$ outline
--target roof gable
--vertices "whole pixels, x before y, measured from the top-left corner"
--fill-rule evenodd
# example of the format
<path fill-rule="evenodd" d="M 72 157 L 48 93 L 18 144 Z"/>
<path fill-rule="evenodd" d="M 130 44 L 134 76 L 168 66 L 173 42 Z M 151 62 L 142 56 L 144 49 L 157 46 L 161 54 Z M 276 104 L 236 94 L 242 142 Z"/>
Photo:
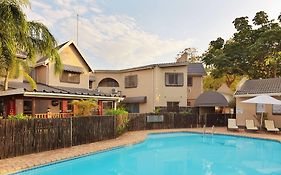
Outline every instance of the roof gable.
<path fill-rule="evenodd" d="M 69 41 L 67 42 L 62 44 L 58 46 L 58 53 L 60 54 L 63 50 L 71 45 L 75 46 L 74 47 L 81 57 L 83 61 L 88 68 L 89 70 L 93 72 L 92 68 L 90 66 L 86 60 L 82 53 L 78 47 L 74 42 L 75 41 Z"/>
<path fill-rule="evenodd" d="M 73 45 L 75 49 L 82 59 L 82 60 L 85 64 L 89 70 L 90 71 L 94 72 L 93 71 L 93 70 L 88 63 L 80 50 L 73 41 L 68 41 L 58 46 L 57 47 L 59 55 L 65 48 L 66 48 L 72 45 Z M 37 67 L 38 66 L 45 64 L 48 64 L 49 62 L 49 58 L 45 57 L 43 57 L 39 59 L 38 60 L 36 63 Z"/>

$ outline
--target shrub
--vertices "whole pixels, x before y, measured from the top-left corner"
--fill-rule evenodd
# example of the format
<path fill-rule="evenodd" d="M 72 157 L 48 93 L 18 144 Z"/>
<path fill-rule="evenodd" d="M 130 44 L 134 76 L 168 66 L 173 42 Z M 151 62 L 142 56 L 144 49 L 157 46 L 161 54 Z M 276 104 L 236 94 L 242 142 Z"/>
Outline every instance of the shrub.
<path fill-rule="evenodd" d="M 129 113 L 123 108 L 119 108 L 115 109 L 109 109 L 105 111 L 105 115 L 111 115 L 115 116 L 122 115 L 126 115 Z"/>
<path fill-rule="evenodd" d="M 92 115 L 93 110 L 98 108 L 98 105 L 96 99 L 89 99 L 85 100 L 74 100 L 73 99 L 72 104 L 77 106 L 77 111 L 75 111 L 75 116 L 87 116 Z"/>
<path fill-rule="evenodd" d="M 112 115 L 117 117 L 117 135 L 121 135 L 122 134 L 126 131 L 128 124 L 129 120 L 128 116 L 128 112 L 123 108 L 119 108 L 117 109 L 109 109 L 105 111 L 105 115 Z"/>
<path fill-rule="evenodd" d="M 30 118 L 28 115 L 24 115 L 23 113 L 15 115 L 10 115 L 9 114 L 8 119 L 13 120 L 26 120 Z"/>

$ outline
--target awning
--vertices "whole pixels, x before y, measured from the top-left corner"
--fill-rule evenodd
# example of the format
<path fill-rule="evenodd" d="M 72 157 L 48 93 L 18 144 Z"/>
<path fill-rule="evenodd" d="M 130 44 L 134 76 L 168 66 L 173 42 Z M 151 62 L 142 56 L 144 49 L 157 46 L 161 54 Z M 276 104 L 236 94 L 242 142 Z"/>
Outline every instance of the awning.
<path fill-rule="evenodd" d="M 72 72 L 77 73 L 83 73 L 83 68 L 76 66 L 68 65 L 64 65 L 64 71 Z"/>
<path fill-rule="evenodd" d="M 205 92 L 203 93 L 196 99 L 195 104 L 196 107 L 212 107 L 219 106 L 223 107 L 224 106 L 228 106 L 228 102 L 227 100 L 221 93 L 213 91 L 208 91 L 210 92 Z"/>
<path fill-rule="evenodd" d="M 123 103 L 146 103 L 147 101 L 147 97 L 145 96 L 141 96 L 137 97 L 126 97 L 123 101 Z"/>

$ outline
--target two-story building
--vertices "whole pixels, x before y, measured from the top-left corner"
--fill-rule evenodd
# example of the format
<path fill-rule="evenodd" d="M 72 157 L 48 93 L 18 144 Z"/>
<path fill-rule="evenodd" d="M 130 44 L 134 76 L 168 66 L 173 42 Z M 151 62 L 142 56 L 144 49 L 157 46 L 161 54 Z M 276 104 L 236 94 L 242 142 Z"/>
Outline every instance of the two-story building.
<path fill-rule="evenodd" d="M 101 107 L 98 113 L 102 114 L 102 105 L 104 101 L 109 102 L 115 107 L 117 102 L 123 99 L 110 93 L 101 93 L 103 92 L 93 90 L 92 84 L 94 83 L 93 71 L 76 45 L 71 41 L 70 41 L 58 46 L 58 50 L 63 66 L 63 73 L 59 76 L 54 74 L 55 64 L 46 57 L 39 57 L 33 69 L 30 74 L 37 83 L 37 89 L 33 90 L 22 76 L 14 80 L 10 80 L 9 85 L 9 89 L 6 91 L 0 91 L 1 102 L 0 109 L 4 116 L 17 114 L 21 113 L 44 117 L 47 111 L 53 114 L 64 116 L 72 115 L 75 108 L 70 102 L 75 99 L 84 99 L 93 98 L 97 99 Z"/>
<path fill-rule="evenodd" d="M 166 111 L 179 111 L 184 110 L 188 107 L 194 107 L 194 102 L 199 95 L 203 92 L 203 76 L 206 74 L 202 64 L 200 63 L 175 62 L 175 63 L 154 64 L 145 66 L 119 70 L 95 70 L 94 74 L 96 80 L 93 86 L 98 90 L 109 93 L 118 93 L 126 97 L 123 102 L 129 111 L 135 113 L 153 112 L 156 109 L 160 109 Z"/>
<path fill-rule="evenodd" d="M 129 112 L 137 113 L 152 112 L 157 108 L 161 108 L 162 110 L 173 111 L 178 111 L 182 108 L 187 108 L 187 101 L 186 103 L 187 96 L 187 62 L 177 63 L 155 64 L 127 69 L 117 70 L 95 70 L 94 74 L 96 79 L 94 86 L 98 90 L 109 93 L 113 92 L 120 93 L 126 97 L 123 102 L 126 106 Z"/>

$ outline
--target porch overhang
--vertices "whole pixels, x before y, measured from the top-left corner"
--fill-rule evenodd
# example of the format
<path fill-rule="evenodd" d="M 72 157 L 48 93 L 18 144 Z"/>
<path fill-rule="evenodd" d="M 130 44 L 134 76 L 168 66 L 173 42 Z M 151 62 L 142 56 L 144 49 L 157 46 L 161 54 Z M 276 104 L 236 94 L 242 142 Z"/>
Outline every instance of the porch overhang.
<path fill-rule="evenodd" d="M 36 92 L 24 92 L 23 96 L 28 97 L 33 97 L 50 98 L 55 98 L 72 99 L 85 99 L 94 98 L 100 100 L 117 101 L 122 101 L 123 99 L 122 97 L 104 96 L 89 95 L 85 95 L 69 94 L 52 93 Z"/>
<path fill-rule="evenodd" d="M 115 101 L 119 102 L 123 100 L 125 98 L 115 96 L 97 95 L 73 94 L 67 93 L 69 94 L 64 93 L 60 93 L 56 92 L 57 93 L 47 92 L 43 92 L 29 91 L 25 91 L 24 87 L 19 89 L 17 89 L 5 91 L 0 91 L 0 97 L 17 95 L 21 95 L 25 97 L 29 97 L 44 98 L 53 98 L 72 99 L 85 99 L 94 98 L 100 100 L 111 101 Z"/>
<path fill-rule="evenodd" d="M 126 103 L 146 103 L 147 101 L 147 97 L 145 96 L 140 96 L 138 97 L 129 97 L 125 98 L 123 102 Z"/>

